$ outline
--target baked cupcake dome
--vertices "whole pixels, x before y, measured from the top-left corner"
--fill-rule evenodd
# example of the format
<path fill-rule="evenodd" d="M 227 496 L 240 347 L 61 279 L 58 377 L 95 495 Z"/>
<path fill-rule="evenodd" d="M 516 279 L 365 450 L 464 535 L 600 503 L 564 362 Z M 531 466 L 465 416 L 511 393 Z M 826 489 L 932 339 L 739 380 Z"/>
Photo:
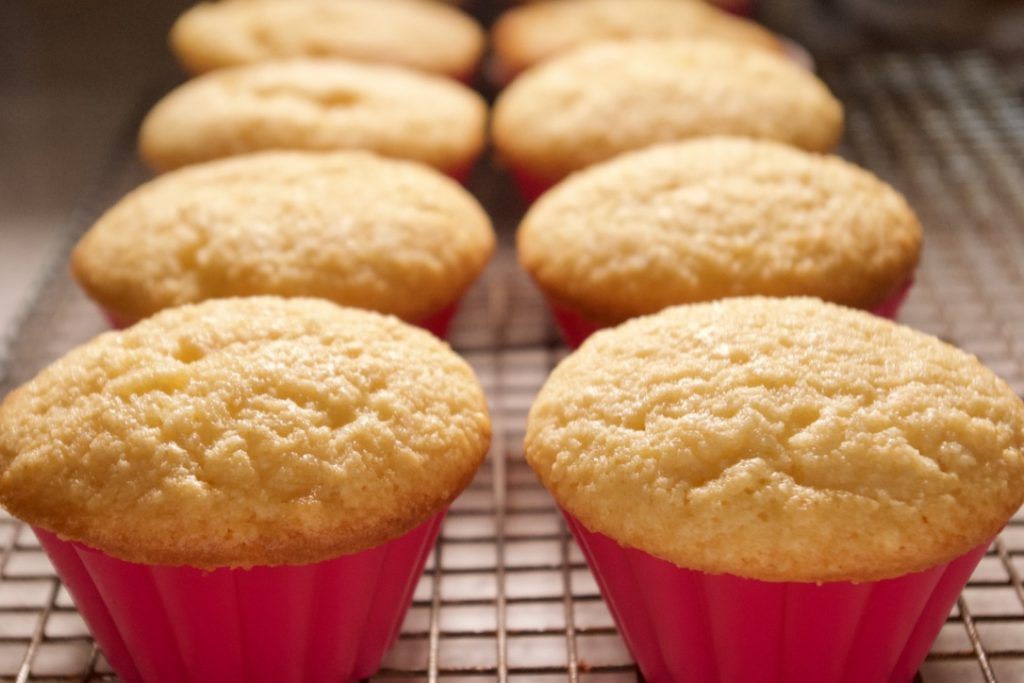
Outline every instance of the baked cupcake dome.
<path fill-rule="evenodd" d="M 709 41 L 686 43 L 663 41 L 632 41 L 589 45 L 551 59 L 518 78 L 497 100 L 491 125 L 495 146 L 514 170 L 539 184 L 553 184 L 571 173 L 616 155 L 656 144 L 719 134 L 776 140 L 812 151 L 829 151 L 837 144 L 842 128 L 842 107 L 821 81 L 785 57 L 733 44 Z"/>
<path fill-rule="evenodd" d="M 77 280 L 96 301 L 123 321 L 136 321 L 162 309 L 212 298 L 266 294 L 321 297 L 341 304 L 393 314 L 410 322 L 419 322 L 456 302 L 484 268 L 496 243 L 489 219 L 475 199 L 458 184 L 430 168 L 412 162 L 386 159 L 367 152 L 264 152 L 195 165 L 161 176 L 131 192 L 103 215 L 73 250 L 72 268 Z"/>
<path fill-rule="evenodd" d="M 416 160 L 455 176 L 467 172 L 484 146 L 486 105 L 478 94 L 450 80 L 395 67 L 328 60 L 297 59 L 223 69 L 185 83 L 162 99 L 143 121 L 139 142 L 141 156 L 156 172 L 218 158 L 272 149 L 323 151 L 360 148 L 391 157 Z"/>
<path fill-rule="evenodd" d="M 808 295 L 862 309 L 875 309 L 906 286 L 919 259 L 922 237 L 920 223 L 902 196 L 872 174 L 837 157 L 810 153 L 773 142 L 738 138 L 714 137 L 658 146 L 624 155 L 584 170 L 550 190 L 528 211 L 517 234 L 519 261 L 555 304 L 570 309 L 599 324 L 613 324 L 674 305 L 742 295 Z"/>
<path fill-rule="evenodd" d="M 0 409 L 0 501 L 11 513 L 29 523 L 130 562 L 210 568 L 312 563 L 373 547 L 408 531 L 444 509 L 470 481 L 488 449 L 490 427 L 484 396 L 470 368 L 435 337 L 392 318 L 316 300 L 265 298 L 216 300 L 167 311 L 125 331 L 107 333 L 65 356 L 7 397 Z"/>
<path fill-rule="evenodd" d="M 526 458 L 561 505 L 588 529 L 684 568 L 768 581 L 870 581 L 903 575 L 950 561 L 993 537 L 1024 500 L 1024 404 L 1007 386 L 974 358 L 931 337 L 872 315 L 810 299 L 741 298 L 674 308 L 598 333 L 555 369 L 528 416 Z"/>
<path fill-rule="evenodd" d="M 177 58 L 188 71 L 197 74 L 221 68 L 274 59 L 302 57 L 333 57 L 359 61 L 389 63 L 466 80 L 472 75 L 484 47 L 484 32 L 471 18 L 457 10 L 429 0 L 304 0 L 300 2 L 279 2 L 275 0 L 260 0 L 251 2 L 200 3 L 183 14 L 172 28 L 170 41 Z"/>
<path fill-rule="evenodd" d="M 519 6 L 504 13 L 492 28 L 492 40 L 496 57 L 504 74 L 510 77 L 558 53 L 593 42 L 609 40 L 653 39 L 679 40 L 712 39 L 733 42 L 773 52 L 783 52 L 783 46 L 775 35 L 753 22 L 733 16 L 701 2 L 681 2 L 674 0 L 551 0 L 547 2 Z"/>

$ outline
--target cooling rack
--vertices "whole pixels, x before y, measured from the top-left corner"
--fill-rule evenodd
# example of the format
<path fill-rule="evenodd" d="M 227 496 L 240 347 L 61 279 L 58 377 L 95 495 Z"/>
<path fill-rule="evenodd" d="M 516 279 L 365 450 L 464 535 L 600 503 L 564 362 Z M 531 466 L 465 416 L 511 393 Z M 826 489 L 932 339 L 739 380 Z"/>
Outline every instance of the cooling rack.
<path fill-rule="evenodd" d="M 473 179 L 473 190 L 493 214 L 501 243 L 496 259 L 466 299 L 450 340 L 478 371 L 491 402 L 495 439 L 486 465 L 449 514 L 397 643 L 374 681 L 633 682 L 639 678 L 582 557 L 552 503 L 522 460 L 521 445 L 527 409 L 551 367 L 565 354 L 539 296 L 515 265 L 511 236 L 522 209 L 500 170 L 485 163 Z M 1022 94 L 1024 59 L 1001 61 L 981 52 L 949 54 L 882 54 L 820 64 L 822 75 L 847 106 L 848 120 L 844 155 L 869 168 L 905 192 L 926 227 L 926 245 L 916 284 L 900 320 L 974 352 L 1022 394 L 1024 390 L 1024 100 Z M 0 681 L 114 681 L 113 675 L 29 529 L 14 520 L 0 517 Z M 1019 513 L 988 551 L 947 621 L 917 679 L 927 682 L 1024 682 L 1024 519 Z M 102 318 L 72 283 L 63 264 L 69 247 L 103 208 L 147 177 L 133 157 L 134 119 L 90 202 L 67 226 L 67 245 L 54 255 L 54 266 L 0 357 L 0 396 L 54 358 L 105 328 Z"/>

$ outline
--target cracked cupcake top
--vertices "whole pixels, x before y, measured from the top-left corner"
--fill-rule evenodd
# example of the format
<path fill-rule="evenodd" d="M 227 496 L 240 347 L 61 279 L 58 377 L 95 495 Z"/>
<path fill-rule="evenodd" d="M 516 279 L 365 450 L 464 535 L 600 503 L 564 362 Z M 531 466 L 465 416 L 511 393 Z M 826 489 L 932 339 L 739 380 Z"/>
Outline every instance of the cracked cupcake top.
<path fill-rule="evenodd" d="M 972 357 L 924 334 L 868 314 L 811 299 L 741 298 L 672 308 L 596 334 L 554 370 L 530 412 L 525 445 L 527 459 L 559 503 L 590 529 L 686 568 L 771 581 L 869 581 L 897 576 L 942 564 L 991 539 L 1024 501 L 1024 406 L 1010 388 Z"/>
<path fill-rule="evenodd" d="M 193 73 L 253 62 L 290 57 L 329 57 L 396 64 L 458 78 L 470 76 L 484 48 L 483 31 L 472 19 L 458 10 L 427 0 L 304 0 L 300 2 L 280 2 L 275 0 L 200 3 L 179 17 L 171 33 L 171 43 L 180 62 Z"/>
<path fill-rule="evenodd" d="M 365 64 L 326 59 L 293 59 L 222 69 L 186 82 L 163 98 L 144 119 L 139 138 L 140 154 L 154 170 L 163 171 L 216 158 L 273 149 L 321 151 L 364 149 L 391 157 L 417 160 L 449 173 L 465 172 L 483 147 L 487 104 L 477 93 L 449 79 L 391 66 Z"/>
<path fill-rule="evenodd" d="M 68 354 L 7 397 L 0 408 L 0 500 L 6 509 L 27 522 L 129 561 L 204 568 L 310 563 L 369 548 L 403 534 L 442 510 L 470 482 L 489 445 L 490 425 L 483 393 L 470 367 L 434 336 L 391 318 L 314 299 L 255 298 L 219 300 L 168 310 L 125 331 L 107 333 Z"/>
<path fill-rule="evenodd" d="M 220 297 L 266 294 L 322 297 L 341 304 L 393 314 L 415 324 L 456 301 L 483 269 L 494 248 L 494 235 L 488 217 L 473 197 L 455 182 L 420 164 L 383 158 L 364 152 L 309 153 L 295 152 L 264 152 L 187 167 L 160 177 L 131 192 L 100 218 L 75 249 L 71 261 L 77 279 L 94 299 L 126 321 L 134 321 L 168 307 Z"/>
<path fill-rule="evenodd" d="M 517 235 L 520 261 L 551 298 L 597 322 L 616 323 L 673 305 L 741 295 L 811 296 L 867 310 L 879 306 L 906 285 L 918 261 L 922 236 L 919 222 L 902 196 L 872 174 L 837 157 L 809 153 L 777 143 L 739 138 L 705 138 L 660 146 L 624 155 L 582 171 L 545 194 L 527 213 Z"/>

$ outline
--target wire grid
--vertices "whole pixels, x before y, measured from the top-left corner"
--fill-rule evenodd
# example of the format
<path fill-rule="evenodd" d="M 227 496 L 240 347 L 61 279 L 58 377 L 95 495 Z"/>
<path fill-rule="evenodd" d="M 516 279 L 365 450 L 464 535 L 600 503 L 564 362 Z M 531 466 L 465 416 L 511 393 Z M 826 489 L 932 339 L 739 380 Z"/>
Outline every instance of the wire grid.
<path fill-rule="evenodd" d="M 485 167 L 475 179 L 473 189 L 492 212 L 503 242 L 494 264 L 468 297 L 450 338 L 477 371 L 491 401 L 495 437 L 490 457 L 469 489 L 454 504 L 416 593 L 401 635 L 374 681 L 634 681 L 639 678 L 581 555 L 552 502 L 522 460 L 521 445 L 527 409 L 551 367 L 564 355 L 540 298 L 515 265 L 509 238 L 521 211 L 501 174 Z M 901 320 L 975 352 L 1022 394 L 1024 390 L 1024 340 L 1024 288 L 1021 283 L 1024 243 L 1024 171 L 1024 107 L 1006 79 L 1004 67 L 981 52 L 954 55 L 890 54 L 822 64 L 823 75 L 847 106 L 848 130 L 844 154 L 878 173 L 905 192 L 926 225 L 926 252 Z M 9 518 L 0 517 L 0 681 L 114 681 L 113 675 L 29 529 Z M 1024 680 L 1024 516 L 1018 514 L 985 556 L 939 636 L 918 678 L 926 683 Z M 35 374 L 41 366 L 104 328 L 104 323 L 61 266 L 66 250 L 10 344 L 0 395 Z M 69 246 L 101 209 L 146 177 L 132 157 L 133 123 L 93 201 L 69 227 Z"/>

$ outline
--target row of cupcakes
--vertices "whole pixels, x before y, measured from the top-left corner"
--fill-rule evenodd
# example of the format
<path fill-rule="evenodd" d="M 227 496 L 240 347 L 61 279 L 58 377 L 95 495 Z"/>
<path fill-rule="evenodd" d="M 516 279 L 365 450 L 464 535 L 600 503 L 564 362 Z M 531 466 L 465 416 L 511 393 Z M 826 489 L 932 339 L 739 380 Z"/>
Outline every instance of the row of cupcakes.
<path fill-rule="evenodd" d="M 561 507 L 645 680 L 660 683 L 856 683 L 909 682 L 990 541 L 1024 500 L 1024 406 L 1010 388 L 972 357 L 933 338 L 876 316 L 808 298 L 741 298 L 673 307 L 596 334 L 552 372 L 529 413 L 524 446 L 527 460 Z M 391 318 L 314 299 L 249 296 L 168 309 L 123 331 L 108 332 L 54 363 L 0 403 L 0 502 L 33 527 L 109 661 L 124 681 L 325 683 L 367 677 L 393 642 L 448 505 L 471 480 L 489 448 L 490 426 L 484 394 L 470 367 L 434 336 Z"/>
<path fill-rule="evenodd" d="M 179 18 L 171 32 L 171 46 L 183 67 L 195 76 L 218 69 L 276 59 L 302 57 L 326 57 L 375 63 L 390 63 L 467 82 L 473 81 L 488 43 L 481 27 L 468 15 L 430 0 L 306 0 L 300 3 L 252 0 L 245 2 L 199 3 Z M 557 54 L 591 42 L 644 38 L 677 40 L 712 39 L 743 44 L 778 53 L 787 49 L 786 43 L 756 24 L 720 11 L 701 2 L 680 2 L 676 0 L 556 0 L 510 9 L 498 18 L 491 33 L 492 65 L 488 70 L 503 84 L 524 70 Z"/>
<path fill-rule="evenodd" d="M 164 97 L 145 118 L 139 136 L 139 155 L 161 176 L 130 193 L 101 217 L 72 253 L 72 272 L 117 328 L 129 325 L 166 308 L 218 297 L 267 294 L 321 297 L 338 303 L 395 315 L 444 336 L 460 296 L 483 270 L 496 242 L 489 218 L 469 193 L 444 175 L 464 180 L 484 146 L 487 106 L 483 98 L 452 78 L 471 79 L 484 45 L 482 29 L 465 14 L 431 0 L 313 0 L 301 2 L 241 1 L 197 4 L 177 20 L 169 41 L 183 68 L 197 76 Z"/>
<path fill-rule="evenodd" d="M 171 35 L 181 63 L 201 77 L 168 96 L 146 120 L 140 140 L 143 157 L 158 171 L 232 154 L 279 148 L 329 150 L 358 147 L 392 156 L 422 161 L 461 178 L 485 147 L 486 106 L 472 92 L 431 76 L 470 76 L 482 50 L 481 30 L 458 11 L 424 0 L 310 0 L 300 3 L 260 0 L 199 5 L 182 16 Z M 498 101 L 492 127 L 496 149 L 513 168 L 530 196 L 577 169 L 622 152 L 658 142 L 718 133 L 776 139 L 821 152 L 835 144 L 841 127 L 840 108 L 822 84 L 786 56 L 784 43 L 768 31 L 699 3 L 673 0 L 556 0 L 509 11 L 494 28 L 495 61 L 510 75 L 538 66 L 527 78 L 518 80 Z M 603 51 L 587 52 L 587 46 L 610 42 Z M 538 68 L 553 59 L 559 66 Z"/>
<path fill-rule="evenodd" d="M 519 234 L 521 261 L 548 296 L 570 343 L 577 344 L 593 328 L 674 304 L 748 294 L 811 295 L 892 315 L 909 285 L 920 248 L 920 226 L 902 198 L 880 181 L 840 160 L 774 144 L 771 139 L 813 150 L 829 150 L 841 134 L 842 108 L 814 76 L 778 53 L 778 40 L 747 22 L 733 32 L 762 36 L 762 43 L 634 40 L 590 43 L 624 21 L 626 36 L 683 33 L 691 3 L 655 0 L 623 18 L 622 4 L 600 0 L 556 0 L 509 13 L 494 31 L 502 55 L 519 46 L 519 62 L 539 61 L 498 98 L 492 126 L 496 148 L 531 195 L 577 171 L 527 214 Z M 156 170 L 184 167 L 134 191 L 100 220 L 75 251 L 72 265 L 80 281 L 118 323 L 133 322 L 162 308 L 219 296 L 265 294 L 324 296 L 333 301 L 395 314 L 443 333 L 460 297 L 483 269 L 495 245 L 490 222 L 473 198 L 423 167 L 373 156 L 408 158 L 463 179 L 484 145 L 486 105 L 478 95 L 451 80 L 393 67 L 338 60 L 297 59 L 221 69 L 187 83 L 154 107 L 140 133 L 140 152 Z M 262 13 L 291 12 L 279 25 L 302 47 L 312 17 L 402 11 L 455 12 L 420 0 L 387 0 L 371 10 L 357 0 L 299 3 L 258 0 L 196 7 L 176 25 L 174 45 L 191 45 L 193 17 L 211 14 L 228 47 L 242 39 L 276 30 Z M 700 140 L 720 132 L 753 138 Z M 405 38 L 408 17 L 389 29 Z M 585 27 L 575 32 L 552 30 L 562 24 Z M 385 50 L 387 30 L 372 35 Z M 662 151 L 627 153 L 662 143 Z"/>
<path fill-rule="evenodd" d="M 596 329 L 673 305 L 742 295 L 812 296 L 893 317 L 909 288 L 921 248 L 921 226 L 901 195 L 871 174 L 838 158 L 813 155 L 776 143 L 738 138 L 710 137 L 637 151 L 582 171 L 549 192 L 527 212 L 518 232 L 519 260 L 546 294 L 567 341 L 574 347 Z M 360 152 L 264 152 L 196 165 L 166 174 L 134 190 L 103 215 L 78 244 L 72 255 L 73 274 L 117 326 L 129 324 L 169 307 L 220 297 L 267 294 L 322 297 L 338 303 L 392 314 L 444 336 L 462 296 L 483 271 L 496 245 L 490 219 L 476 200 L 458 184 L 425 166 Z"/>
<path fill-rule="evenodd" d="M 489 447 L 490 423 L 483 391 L 468 365 L 433 336 L 378 313 L 338 307 L 314 296 L 401 316 L 443 336 L 455 301 L 488 261 L 495 239 L 487 214 L 463 188 L 442 173 L 464 175 L 482 147 L 487 107 L 481 97 L 448 78 L 370 61 L 401 46 L 411 29 L 421 32 L 419 54 L 434 54 L 452 40 L 459 54 L 478 32 L 468 19 L 424 0 L 310 3 L 298 25 L 278 16 L 265 34 L 257 17 L 287 9 L 290 3 L 230 3 L 195 7 L 175 27 L 171 42 L 189 69 L 210 50 L 251 41 L 277 45 L 326 26 L 331 40 L 369 42 L 367 54 L 341 59 L 274 60 L 197 77 L 170 95 L 147 118 L 140 133 L 140 154 L 160 176 L 126 196 L 101 217 L 73 252 L 72 271 L 118 329 L 73 352 L 5 399 L 0 412 L 0 497 L 8 510 L 30 522 L 117 675 L 124 681 L 329 681 L 362 679 L 374 672 L 397 633 L 448 506 L 473 478 Z M 205 12 L 237 12 L 247 25 L 204 33 Z M 41 388 L 49 417 L 34 414 Z M 255 296 L 268 290 L 289 299 Z"/>
<path fill-rule="evenodd" d="M 752 291 L 780 296 L 809 293 L 868 309 L 891 307 L 907 284 L 920 247 L 920 228 L 902 197 L 869 174 L 837 159 L 762 140 L 712 138 L 664 145 L 603 161 L 561 183 L 533 206 L 520 231 L 520 257 L 560 311 L 574 314 L 578 335 L 680 302 L 731 296 L 722 303 L 676 307 L 599 334 L 555 371 L 530 413 L 525 455 L 564 510 L 640 668 L 652 681 L 865 681 L 910 678 L 986 544 L 1022 500 L 1022 408 L 1008 388 L 974 360 L 938 341 L 866 314 L 810 300 L 735 298 Z M 472 477 L 487 448 L 490 427 L 482 392 L 470 369 L 437 340 L 392 319 L 300 297 L 309 294 L 434 325 L 482 269 L 495 243 L 487 216 L 463 188 L 423 165 L 360 152 L 267 151 L 183 168 L 146 184 L 106 214 L 75 251 L 74 271 L 121 323 L 154 316 L 75 351 L 8 398 L 0 409 L 0 500 L 37 531 L 116 670 L 127 680 L 341 680 L 369 675 L 393 640 L 445 508 Z M 282 110 L 310 111 L 304 89 L 320 87 L 321 77 L 294 76 L 253 86 L 254 99 L 279 99 Z M 805 101 L 799 79 L 774 82 L 760 66 L 748 78 L 774 83 L 777 98 L 744 100 L 740 88 L 710 99 L 725 113 L 768 102 Z M 622 50 L 605 65 L 626 64 L 635 48 L 651 56 L 673 47 L 645 43 L 587 48 L 539 66 L 515 83 L 590 51 Z M 326 89 L 312 108 L 349 110 L 362 100 L 343 88 Z M 227 108 L 250 91 L 227 78 L 218 97 L 197 107 Z M 594 94 L 572 88 L 550 115 Z M 614 136 L 613 105 L 591 111 Z M 690 48 L 701 54 L 726 49 L 704 43 Z M 296 126 L 316 131 L 315 114 Z M 260 139 L 261 123 L 241 135 Z M 266 293 L 279 297 L 219 298 Z"/>
<path fill-rule="evenodd" d="M 575 346 L 594 329 L 673 304 L 749 294 L 809 295 L 893 316 L 909 287 L 920 250 L 920 225 L 902 198 L 880 180 L 836 158 L 814 155 L 768 142 L 771 138 L 813 150 L 829 150 L 841 134 L 842 108 L 815 77 L 779 55 L 783 44 L 766 30 L 678 0 L 643 0 L 630 11 L 610 0 L 558 0 L 506 13 L 494 30 L 498 58 L 530 68 L 498 101 L 493 126 L 496 146 L 530 194 L 596 164 L 565 182 L 527 215 L 519 232 L 520 260 L 547 295 L 568 342 Z M 311 155 L 253 150 L 365 148 L 390 157 L 409 157 L 463 178 L 482 146 L 486 106 L 477 95 L 447 80 L 407 71 L 334 59 L 271 61 L 223 70 L 187 84 L 160 103 L 145 121 L 140 137 L 141 154 L 157 169 L 200 163 L 141 188 L 104 216 L 76 249 L 72 264 L 80 281 L 118 325 L 134 321 L 165 307 L 219 296 L 265 294 L 310 295 L 394 314 L 443 334 L 460 297 L 485 266 L 495 244 L 489 222 L 473 199 L 422 170 L 355 152 Z M 198 6 L 179 20 L 171 40 L 186 65 L 197 45 L 221 35 L 228 51 L 253 38 L 264 50 L 243 50 L 213 66 L 329 50 L 316 40 L 315 16 L 327 27 L 348 26 L 330 43 L 334 53 L 381 60 L 414 23 L 458 35 L 467 18 L 422 0 L 389 0 L 369 8 L 357 0 L 287 4 L 262 1 Z M 403 17 L 354 52 L 352 37 L 393 12 Z M 719 41 L 681 40 L 710 25 Z M 628 155 L 629 150 L 690 137 L 699 139 Z M 723 131 L 762 139 L 701 138 Z M 239 154 L 243 158 L 206 165 L 201 160 Z M 148 226 L 146 240 L 134 239 L 139 224 Z M 315 176 L 318 193 L 301 180 Z"/>

